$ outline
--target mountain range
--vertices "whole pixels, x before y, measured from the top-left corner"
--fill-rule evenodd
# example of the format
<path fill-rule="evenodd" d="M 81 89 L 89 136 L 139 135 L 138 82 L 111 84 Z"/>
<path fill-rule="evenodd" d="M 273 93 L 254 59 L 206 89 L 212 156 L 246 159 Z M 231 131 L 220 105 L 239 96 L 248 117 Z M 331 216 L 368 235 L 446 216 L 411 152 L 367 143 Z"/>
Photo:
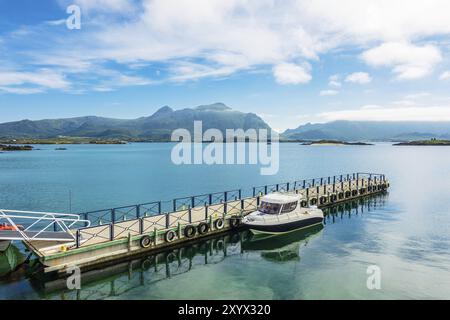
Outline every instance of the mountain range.
<path fill-rule="evenodd" d="M 33 120 L 24 120 L 0 124 L 0 139 L 49 139 L 61 137 L 76 137 L 89 138 L 101 140 L 108 139 L 155 141 L 169 141 L 173 130 L 180 128 L 188 129 L 192 134 L 194 121 L 198 120 L 202 121 L 203 131 L 212 128 L 218 129 L 224 133 L 226 129 L 270 129 L 269 125 L 254 113 L 246 113 L 234 110 L 222 103 L 216 103 L 208 105 L 203 105 L 193 108 L 174 110 L 166 105 L 150 116 L 133 119 L 117 119 L 93 116 L 59 119 Z M 450 139 L 450 122 L 362 121 L 349 121 L 341 120 L 325 123 L 305 124 L 293 129 L 289 129 L 282 133 L 280 138 L 286 140 L 331 140 L 354 141 L 400 141 L 423 140 L 432 138 L 445 139 Z"/>
<path fill-rule="evenodd" d="M 59 119 L 50 119 L 33 121 L 25 120 L 0 124 L 0 137 L 7 138 L 54 138 L 63 136 L 68 137 L 88 137 L 98 139 L 136 139 L 159 140 L 169 140 L 173 130 L 180 128 L 188 129 L 192 134 L 194 120 L 202 121 L 203 131 L 213 127 L 225 133 L 225 129 L 242 129 L 246 130 L 250 128 L 261 129 L 270 129 L 269 125 L 258 116 L 252 113 L 245 113 L 231 109 L 221 102 L 209 105 L 202 105 L 195 108 L 187 108 L 175 111 L 167 106 L 162 107 L 151 116 L 134 119 L 116 119 L 93 116 Z"/>
<path fill-rule="evenodd" d="M 450 139 L 450 122 L 436 122 L 390 121 L 349 121 L 342 120 L 325 123 L 319 123 L 313 124 L 309 123 L 302 125 L 295 129 L 288 129 L 283 134 L 284 139 L 310 140 L 331 139 L 349 141 L 366 140 L 377 141 L 398 141 L 421 140 L 433 138 Z"/>

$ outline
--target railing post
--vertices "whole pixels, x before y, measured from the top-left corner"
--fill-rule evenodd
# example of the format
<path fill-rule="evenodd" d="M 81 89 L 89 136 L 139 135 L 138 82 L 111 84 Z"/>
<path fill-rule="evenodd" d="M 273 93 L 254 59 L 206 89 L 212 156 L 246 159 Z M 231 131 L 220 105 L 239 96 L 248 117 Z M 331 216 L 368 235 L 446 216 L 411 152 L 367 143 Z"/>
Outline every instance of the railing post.
<path fill-rule="evenodd" d="M 267 195 L 268 191 L 268 189 L 267 184 L 265 187 L 264 185 L 265 195 Z"/>
<path fill-rule="evenodd" d="M 160 214 L 162 210 L 161 201 L 159 201 L 158 204 L 158 213 Z"/>
<path fill-rule="evenodd" d="M 209 200 L 208 198 L 209 202 L 209 205 L 213 204 L 212 203 L 212 194 L 209 194 L 209 198 L 208 196 Z"/>
<path fill-rule="evenodd" d="M 80 232 L 79 228 L 76 232 L 76 248 L 79 248 L 80 246 Z"/>
<path fill-rule="evenodd" d="M 195 196 L 191 197 L 191 208 L 194 208 L 195 206 L 195 197 L 193 197 Z"/>
<path fill-rule="evenodd" d="M 226 190 L 224 193 L 224 202 L 226 203 L 228 200 L 228 193 Z"/>
<path fill-rule="evenodd" d="M 176 208 L 176 199 L 174 199 L 173 202 L 173 210 L 174 212 L 177 211 Z"/>
<path fill-rule="evenodd" d="M 112 223 L 115 223 L 116 220 L 115 209 L 111 209 L 111 217 Z"/>
<path fill-rule="evenodd" d="M 207 220 L 208 216 L 208 206 L 206 206 L 205 209 L 205 220 Z"/>
<path fill-rule="evenodd" d="M 192 213 L 191 209 L 188 209 L 188 217 L 189 223 L 192 223 Z"/>
<path fill-rule="evenodd" d="M 143 234 L 144 226 L 144 222 L 143 218 L 139 218 L 139 234 Z"/>
<path fill-rule="evenodd" d="M 239 199 L 243 198 L 242 197 L 242 189 L 239 189 L 238 193 L 239 195 Z"/>
<path fill-rule="evenodd" d="M 136 218 L 139 219 L 140 217 L 140 205 L 136 205 Z"/>
<path fill-rule="evenodd" d="M 114 239 L 114 223 L 110 223 L 110 241 L 113 241 Z"/>
<path fill-rule="evenodd" d="M 170 224 L 170 215 L 168 212 L 166 215 L 166 228 L 169 228 Z"/>
<path fill-rule="evenodd" d="M 289 191 L 290 184 L 291 183 L 287 182 L 287 191 Z"/>
<path fill-rule="evenodd" d="M 303 180 L 303 189 L 305 189 L 306 185 L 306 180 Z"/>

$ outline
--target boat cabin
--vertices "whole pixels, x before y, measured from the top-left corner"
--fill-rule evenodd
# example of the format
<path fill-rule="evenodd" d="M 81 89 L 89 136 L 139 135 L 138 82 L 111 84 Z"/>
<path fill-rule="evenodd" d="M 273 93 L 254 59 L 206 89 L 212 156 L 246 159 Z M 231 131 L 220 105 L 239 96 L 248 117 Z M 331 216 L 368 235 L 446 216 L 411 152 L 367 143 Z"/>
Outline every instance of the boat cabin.
<path fill-rule="evenodd" d="M 261 198 L 259 208 L 258 206 L 258 211 L 264 214 L 281 214 L 291 212 L 295 210 L 299 204 L 299 200 L 301 199 L 301 196 L 297 194 L 277 193 L 273 193 L 265 196 Z"/>

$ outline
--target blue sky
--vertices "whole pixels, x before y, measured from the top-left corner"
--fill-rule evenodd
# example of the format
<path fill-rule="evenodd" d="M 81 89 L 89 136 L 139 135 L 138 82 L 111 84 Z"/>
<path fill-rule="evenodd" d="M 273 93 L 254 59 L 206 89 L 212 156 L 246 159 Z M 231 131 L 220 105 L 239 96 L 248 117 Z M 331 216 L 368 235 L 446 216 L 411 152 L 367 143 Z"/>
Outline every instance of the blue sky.
<path fill-rule="evenodd" d="M 222 102 L 237 110 L 257 113 L 275 129 L 282 130 L 308 122 L 321 122 L 339 119 L 360 120 L 450 120 L 450 63 L 448 55 L 450 41 L 450 4 L 446 1 L 370 1 L 342 0 L 338 8 L 333 1 L 282 0 L 159 0 L 137 1 L 113 0 L 56 0 L 52 1 L 0 0 L 0 122 L 19 120 L 94 115 L 123 118 L 133 118 L 149 115 L 162 106 L 169 105 L 175 109 L 217 102 Z M 70 30 L 66 25 L 68 5 L 77 4 L 81 13 L 81 29 Z"/>

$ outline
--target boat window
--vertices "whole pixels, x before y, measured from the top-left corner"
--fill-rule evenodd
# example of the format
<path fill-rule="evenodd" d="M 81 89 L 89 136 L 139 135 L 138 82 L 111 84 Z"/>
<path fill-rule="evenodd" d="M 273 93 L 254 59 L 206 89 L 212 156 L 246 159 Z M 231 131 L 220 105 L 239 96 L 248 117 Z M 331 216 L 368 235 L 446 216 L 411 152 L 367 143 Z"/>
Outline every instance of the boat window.
<path fill-rule="evenodd" d="M 279 204 L 262 201 L 258 210 L 259 211 L 266 214 L 278 214 L 280 210 L 281 205 Z"/>
<path fill-rule="evenodd" d="M 297 205 L 297 201 L 295 202 L 293 202 L 285 204 L 283 206 L 281 213 L 285 213 L 290 212 L 296 209 Z"/>

